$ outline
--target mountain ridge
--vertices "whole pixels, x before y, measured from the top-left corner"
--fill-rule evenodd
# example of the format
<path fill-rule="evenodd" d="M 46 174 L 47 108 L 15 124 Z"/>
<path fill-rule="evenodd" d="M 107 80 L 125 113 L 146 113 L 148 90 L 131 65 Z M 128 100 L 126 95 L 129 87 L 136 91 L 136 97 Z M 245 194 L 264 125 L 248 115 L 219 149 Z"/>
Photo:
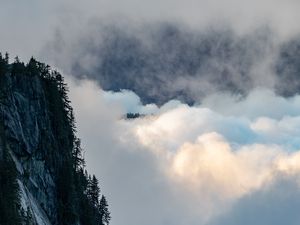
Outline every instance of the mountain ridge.
<path fill-rule="evenodd" d="M 88 174 L 85 168 L 85 162 L 83 156 L 83 151 L 80 145 L 80 140 L 76 135 L 76 127 L 74 113 L 68 95 L 68 88 L 62 75 L 45 64 L 38 62 L 33 58 L 26 65 L 16 57 L 14 62 L 10 64 L 7 53 L 4 57 L 0 56 L 0 99 L 1 131 L 0 159 L 3 166 L 10 165 L 6 169 L 11 175 L 0 173 L 0 206 L 1 212 L 0 225 L 30 224 L 39 225 L 57 225 L 66 224 L 83 225 L 108 224 L 110 219 L 107 202 L 105 196 L 101 194 L 97 178 Z M 15 195 L 8 200 L 5 195 L 9 192 L 9 187 Z"/>

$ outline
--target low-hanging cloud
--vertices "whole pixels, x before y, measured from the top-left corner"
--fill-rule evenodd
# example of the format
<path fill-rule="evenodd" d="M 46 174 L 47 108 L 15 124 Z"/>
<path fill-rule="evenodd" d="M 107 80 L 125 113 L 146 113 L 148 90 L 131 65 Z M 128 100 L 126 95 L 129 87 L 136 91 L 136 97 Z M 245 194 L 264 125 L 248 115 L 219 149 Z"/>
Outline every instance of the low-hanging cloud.
<path fill-rule="evenodd" d="M 113 217 L 112 224 L 146 224 L 201 224 L 205 225 L 226 224 L 241 224 L 242 219 L 247 224 L 272 224 L 277 219 L 295 224 L 299 221 L 298 213 L 291 209 L 289 202 L 296 206 L 299 187 L 300 164 L 300 143 L 297 137 L 299 130 L 300 97 L 283 98 L 268 90 L 256 90 L 247 97 L 242 99 L 229 95 L 223 95 L 231 112 L 227 111 L 216 102 L 215 96 L 208 97 L 202 105 L 191 106 L 178 102 L 171 102 L 161 107 L 157 107 L 147 116 L 132 120 L 123 120 L 123 114 L 135 110 L 142 111 L 144 107 L 133 92 L 124 91 L 120 93 L 104 92 L 91 81 L 75 82 L 70 78 L 71 96 L 77 115 L 79 131 L 85 148 L 89 168 L 102 179 L 103 192 L 108 195 Z M 274 113 L 272 107 L 260 107 L 265 98 L 273 107 L 284 105 L 284 109 Z M 262 103 L 251 101 L 258 92 Z M 280 214 L 273 216 L 272 211 L 280 209 Z"/>
<path fill-rule="evenodd" d="M 39 58 L 69 74 L 79 77 L 88 77 L 95 80 L 106 90 L 131 89 L 139 95 L 144 103 L 154 103 L 161 105 L 175 98 L 190 104 L 201 102 L 204 97 L 218 90 L 244 94 L 259 86 L 272 88 L 278 93 L 285 96 L 297 94 L 300 89 L 300 84 L 297 78 L 299 61 L 299 38 L 298 15 L 299 2 L 292 0 L 285 1 L 281 0 L 248 1 L 226 0 L 221 2 L 201 0 L 175 1 L 166 0 L 149 2 L 132 0 L 121 1 L 93 0 L 73 2 L 69 0 L 40 2 L 32 0 L 32 4 L 22 3 L 18 4 L 14 1 L 2 0 L 0 25 L 3 29 L 0 50 L 8 50 L 14 55 L 20 55 L 24 58 L 39 54 Z"/>
<path fill-rule="evenodd" d="M 278 34 L 268 26 L 258 26 L 243 34 L 238 34 L 231 25 L 225 25 L 221 27 L 214 25 L 208 28 L 197 29 L 180 24 L 164 22 L 157 23 L 151 22 L 142 24 L 103 22 L 96 19 L 87 23 L 89 28 L 83 28 L 74 36 L 74 30 L 69 33 L 69 28 L 58 30 L 55 38 L 50 42 L 44 50 L 47 58 L 64 71 L 78 78 L 83 78 L 87 77 L 96 81 L 105 90 L 118 91 L 124 89 L 130 89 L 139 95 L 143 103 L 154 103 L 161 105 L 173 99 L 179 100 L 189 104 L 199 103 L 207 96 L 217 92 L 226 92 L 244 95 L 259 87 L 272 89 L 278 94 L 285 96 L 292 96 L 298 93 L 300 89 L 300 84 L 297 79 L 299 59 L 299 46 L 298 35 L 285 39 L 280 38 Z"/>

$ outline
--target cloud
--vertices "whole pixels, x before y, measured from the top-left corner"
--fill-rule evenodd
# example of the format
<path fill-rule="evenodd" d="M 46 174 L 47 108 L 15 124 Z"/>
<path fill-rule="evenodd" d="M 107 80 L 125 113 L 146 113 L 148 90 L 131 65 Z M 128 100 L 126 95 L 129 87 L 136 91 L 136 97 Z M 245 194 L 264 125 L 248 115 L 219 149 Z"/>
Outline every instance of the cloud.
<path fill-rule="evenodd" d="M 252 220 L 257 224 L 271 224 L 276 218 L 280 221 L 290 221 L 294 225 L 298 220 L 298 215 L 287 202 L 291 201 L 294 206 L 298 205 L 296 196 L 299 188 L 300 156 L 297 136 L 300 125 L 298 115 L 299 106 L 298 95 L 287 100 L 267 90 L 259 90 L 262 101 L 266 99 L 273 104 L 286 105 L 285 109 L 274 114 L 272 107 L 260 111 L 260 104 L 252 105 L 253 92 L 246 98 L 239 99 L 224 95 L 229 108 L 233 108 L 233 113 L 223 110 L 209 98 L 204 105 L 190 106 L 177 102 L 172 102 L 152 111 L 151 115 L 133 120 L 123 120 L 121 116 L 129 110 L 144 110 L 139 98 L 132 92 L 124 91 L 117 93 L 105 92 L 92 82 L 87 80 L 78 82 L 69 76 L 71 98 L 75 109 L 79 131 L 85 149 L 89 169 L 99 177 L 103 193 L 108 196 L 113 217 L 112 224 L 129 224 L 133 225 L 146 224 L 200 224 L 217 225 L 222 221 L 226 224 L 240 224 L 243 219 L 250 224 Z M 281 209 L 280 214 L 272 216 L 271 212 Z M 247 111 L 253 106 L 253 111 Z"/>
<path fill-rule="evenodd" d="M 289 224 L 294 225 L 299 224 L 300 220 L 299 214 L 297 212 L 297 208 L 299 208 L 299 176 L 285 178 L 284 175 L 280 175 L 277 179 L 269 185 L 246 196 L 240 199 L 230 211 L 230 212 L 216 219 L 210 224 L 215 225 L 238 225 L 242 224 L 249 225 L 255 224 L 259 225 L 272 224 L 276 225 L 285 224 Z"/>
<path fill-rule="evenodd" d="M 206 29 L 202 30 L 192 29 L 172 23 L 149 23 L 141 25 L 122 25 L 111 23 L 106 24 L 95 20 L 80 34 L 75 35 L 71 32 L 60 31 L 55 39 L 45 49 L 45 54 L 49 60 L 66 72 L 80 78 L 88 77 L 98 82 L 104 90 L 118 91 L 122 89 L 130 89 L 137 93 L 144 103 L 156 103 L 161 105 L 173 99 L 177 99 L 189 103 L 199 102 L 207 95 L 219 91 L 237 92 L 243 94 L 258 86 L 273 88 L 277 81 L 277 75 L 272 70 L 273 57 L 277 56 L 277 47 L 273 46 L 275 41 L 271 31 L 257 28 L 254 33 L 238 36 L 230 27 Z"/>
<path fill-rule="evenodd" d="M 78 83 L 71 79 L 67 79 L 70 86 L 70 96 L 72 100 L 78 123 L 79 135 L 82 139 L 83 146 L 86 150 L 86 158 L 89 171 L 96 174 L 99 178 L 102 192 L 107 196 L 112 214 L 114 219 L 111 224 L 143 224 L 147 225 L 164 223 L 173 224 L 177 222 L 181 224 L 194 219 L 186 209 L 189 208 L 187 199 L 179 199 L 175 197 L 177 193 L 172 187 L 170 183 L 162 176 L 163 170 L 154 155 L 138 143 L 137 139 L 133 138 L 125 140 L 122 137 L 128 132 L 127 128 L 120 119 L 126 111 L 121 105 L 112 104 L 107 102 L 105 98 L 105 93 L 98 88 L 93 82 L 87 81 Z M 174 217 L 174 213 L 178 215 L 183 212 L 184 217 L 180 218 Z M 177 207 L 170 207 L 172 205 Z"/>
<path fill-rule="evenodd" d="M 52 5 L 58 12 L 60 16 L 66 18 L 63 14 L 71 15 L 71 13 L 79 15 L 80 19 L 94 17 L 99 17 L 103 19 L 111 18 L 115 18 L 115 22 L 121 17 L 126 17 L 130 19 L 134 22 L 145 21 L 182 21 L 194 27 L 202 27 L 213 23 L 222 24 L 227 23 L 232 24 L 238 29 L 242 31 L 251 29 L 262 24 L 270 24 L 282 33 L 287 34 L 293 33 L 299 31 L 297 24 L 299 2 L 295 0 L 275 0 L 277 1 L 267 0 L 260 1 L 234 0 L 225 0 L 221 2 L 216 0 L 211 1 L 203 0 L 188 0 L 184 2 L 177 0 L 165 0 L 161 1 L 155 0 L 151 1 L 125 0 L 112 1 L 104 0 L 98 0 L 78 1 L 74 2 L 69 0 L 59 1 L 45 1 L 48 7 Z"/>
<path fill-rule="evenodd" d="M 68 24 L 59 27 L 53 40 L 47 43 L 41 55 L 66 73 L 71 74 L 78 78 L 87 78 L 95 80 L 104 90 L 117 91 L 127 89 L 134 91 L 145 104 L 155 103 L 161 106 L 167 102 L 174 99 L 190 104 L 201 103 L 204 98 L 218 92 L 222 93 L 227 92 L 244 96 L 258 88 L 264 88 L 273 89 L 275 93 L 284 96 L 292 96 L 300 92 L 300 84 L 297 78 L 299 71 L 299 35 L 291 36 L 284 38 L 280 37 L 277 31 L 267 25 L 258 24 L 247 32 L 239 34 L 231 24 L 220 26 L 215 24 L 201 29 L 185 25 L 184 23 L 146 21 L 139 23 L 126 19 L 114 20 L 94 18 L 85 22 L 80 22 L 79 28 Z"/>
<path fill-rule="evenodd" d="M 47 55 L 44 51 L 52 51 L 52 49 L 47 49 L 40 53 L 44 45 L 56 35 L 59 29 L 66 37 L 66 44 L 83 33 L 85 36 L 94 35 L 84 28 L 87 27 L 92 27 L 96 24 L 118 24 L 125 29 L 132 26 L 135 27 L 141 24 L 158 24 L 165 22 L 179 24 L 198 30 L 204 30 L 211 27 L 230 27 L 239 33 L 249 33 L 261 26 L 265 27 L 269 27 L 285 39 L 295 35 L 299 32 L 299 27 L 297 23 L 299 16 L 298 12 L 299 2 L 295 0 L 279 0 L 247 1 L 229 0 L 219 1 L 195 0 L 181 1 L 177 0 L 149 1 L 126 0 L 120 1 L 98 0 L 76 1 L 64 0 L 60 1 L 56 0 L 46 0 L 42 2 L 35 0 L 31 0 L 25 3 L 20 1 L 15 1 L 1 0 L 0 17 L 0 25 L 2 29 L 2 36 L 0 46 L 0 51 L 9 51 L 13 56 L 18 55 L 25 60 L 29 59 L 32 55 L 37 56 L 41 59 L 45 59 Z M 56 54 L 60 54 L 59 50 Z"/>
<path fill-rule="evenodd" d="M 291 97 L 287 98 L 280 96 L 276 95 L 273 90 L 267 89 L 257 88 L 252 91 L 246 98 L 238 95 L 225 95 L 221 93 L 213 94 L 204 99 L 202 103 L 203 105 L 223 114 L 229 116 L 229 115 L 242 117 L 255 118 L 264 116 L 276 119 L 284 118 L 282 117 L 286 116 L 295 116 L 299 115 L 300 108 L 299 107 L 300 99 L 298 95 Z"/>
<path fill-rule="evenodd" d="M 104 92 L 103 95 L 104 99 L 107 104 L 119 105 L 123 106 L 120 108 L 124 109 L 124 114 L 127 113 L 135 113 L 137 112 L 141 114 L 146 115 L 154 113 L 158 111 L 158 107 L 154 104 L 150 104 L 144 105 L 141 103 L 140 99 L 134 92 L 127 90 L 123 90 L 120 92 L 111 92 L 113 91 Z"/>
<path fill-rule="evenodd" d="M 212 192 L 225 198 L 236 198 L 248 192 L 261 186 L 264 181 L 268 178 L 269 174 L 268 170 L 272 161 L 279 153 L 275 150 L 271 151 L 267 147 L 256 145 L 244 148 L 246 150 L 239 150 L 234 153 L 229 144 L 217 133 L 207 133 L 198 137 L 195 143 L 185 143 L 178 151 L 175 155 L 172 168 L 175 176 L 177 175 L 185 183 L 191 188 L 194 184 L 195 191 Z"/>
<path fill-rule="evenodd" d="M 275 89 L 283 93 L 294 94 L 298 92 L 300 85 L 297 81 L 298 52 L 290 49 L 299 44 L 289 41 L 294 38 L 298 39 L 299 28 L 297 23 L 299 3 L 294 0 L 285 1 L 281 0 L 247 1 L 228 0 L 222 1 L 191 0 L 185 1 L 155 0 L 150 2 L 131 0 L 120 1 L 94 0 L 83 1 L 57 0 L 40 2 L 35 0 L 25 3 L 16 4 L 16 1 L 1 0 L 2 6 L 0 10 L 0 24 L 3 29 L 0 50 L 11 52 L 12 56 L 19 55 L 26 59 L 34 55 L 69 74 L 80 77 L 88 77 L 97 80 L 105 90 L 131 89 L 136 92 L 144 102 L 150 103 L 154 102 L 161 105 L 175 98 L 190 103 L 202 101 L 203 96 L 217 91 L 247 92 L 254 87 L 261 86 Z M 287 50 L 281 53 L 283 43 L 288 45 Z M 286 57 L 286 52 L 292 52 L 290 59 Z"/>

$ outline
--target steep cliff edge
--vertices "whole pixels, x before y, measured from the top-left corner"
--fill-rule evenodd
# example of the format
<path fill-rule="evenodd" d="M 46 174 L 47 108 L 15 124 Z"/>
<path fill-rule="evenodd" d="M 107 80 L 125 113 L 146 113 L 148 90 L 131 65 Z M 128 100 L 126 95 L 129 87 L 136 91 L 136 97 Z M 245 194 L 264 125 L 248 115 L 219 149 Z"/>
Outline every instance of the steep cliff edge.
<path fill-rule="evenodd" d="M 74 224 L 88 225 L 108 223 L 110 218 L 105 197 L 100 195 L 97 178 L 89 176 L 84 168 L 84 161 L 79 139 L 75 136 L 76 130 L 73 113 L 67 94 L 68 90 L 61 75 L 44 64 L 40 63 L 33 59 L 26 65 L 17 59 L 12 64 L 8 64 L 8 58 L 0 58 L 0 158 L 2 166 L 13 165 L 7 168 L 8 172 L 0 174 L 0 211 L 0 225 L 19 224 L 58 225 L 63 224 L 69 225 Z M 8 190 L 9 184 L 6 177 L 10 172 L 15 175 L 8 175 L 12 179 L 11 184 L 17 194 L 7 201 L 5 193 L 14 192 L 14 190 Z"/>

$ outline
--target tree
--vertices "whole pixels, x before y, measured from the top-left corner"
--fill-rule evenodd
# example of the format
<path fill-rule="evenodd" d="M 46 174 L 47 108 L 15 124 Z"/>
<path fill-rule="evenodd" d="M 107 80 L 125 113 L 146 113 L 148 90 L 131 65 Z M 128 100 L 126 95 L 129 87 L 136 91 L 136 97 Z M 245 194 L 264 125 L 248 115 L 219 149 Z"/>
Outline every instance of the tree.
<path fill-rule="evenodd" d="M 21 63 L 18 56 L 16 56 L 14 61 L 12 65 L 12 69 L 11 74 L 14 75 L 18 75 L 16 74 L 23 75 L 24 71 L 25 71 L 25 67 L 24 63 Z"/>
<path fill-rule="evenodd" d="M 40 75 L 40 71 L 37 64 L 38 64 L 36 60 L 32 57 L 31 58 L 28 64 L 27 65 L 28 74 L 32 76 L 39 75 Z"/>
<path fill-rule="evenodd" d="M 0 54 L 0 76 L 4 75 L 6 73 L 7 69 L 7 64 L 1 53 Z"/>
<path fill-rule="evenodd" d="M 98 181 L 95 175 L 94 174 L 92 178 L 89 177 L 89 181 L 87 193 L 89 199 L 90 199 L 92 206 L 97 207 L 98 207 L 99 203 L 100 191 L 100 189 L 98 185 Z"/>
<path fill-rule="evenodd" d="M 108 204 L 106 199 L 104 195 L 102 195 L 99 205 L 98 209 L 99 211 L 100 216 L 102 224 L 104 224 L 108 225 L 111 219 L 110 213 L 108 209 Z"/>
<path fill-rule="evenodd" d="M 12 225 L 16 225 L 21 224 L 21 219 L 19 214 L 20 198 L 19 186 L 17 180 L 17 171 L 14 163 L 8 151 L 7 146 L 5 134 L 4 113 L 0 117 L 0 216 L 0 224 Z M 0 92 L 4 90 L 0 90 Z"/>
<path fill-rule="evenodd" d="M 74 163 L 75 171 L 79 171 L 82 167 L 83 169 L 85 165 L 84 156 L 83 158 L 83 153 L 82 153 L 83 151 L 81 147 L 81 140 L 79 138 L 75 138 L 74 145 L 73 153 L 73 157 Z"/>
<path fill-rule="evenodd" d="M 9 64 L 9 55 L 7 51 L 5 54 L 5 58 L 4 59 L 6 64 Z"/>
<path fill-rule="evenodd" d="M 14 63 L 20 63 L 19 57 L 17 56 L 16 55 Z"/>

